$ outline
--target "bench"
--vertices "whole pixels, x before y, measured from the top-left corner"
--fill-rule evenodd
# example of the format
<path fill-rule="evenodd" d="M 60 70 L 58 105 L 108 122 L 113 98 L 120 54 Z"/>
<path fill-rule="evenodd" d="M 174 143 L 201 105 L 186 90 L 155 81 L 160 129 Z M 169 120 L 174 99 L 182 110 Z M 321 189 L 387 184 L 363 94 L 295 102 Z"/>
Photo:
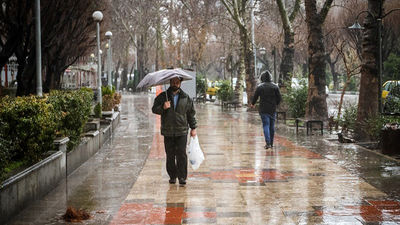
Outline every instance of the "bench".
<path fill-rule="evenodd" d="M 221 106 L 223 107 L 221 108 L 228 107 L 226 108 L 231 108 L 233 107 L 236 111 L 236 109 L 239 104 L 239 102 L 233 101 L 223 101 Z"/>
<path fill-rule="evenodd" d="M 323 121 L 319 120 L 309 120 L 301 118 L 296 118 L 295 122 L 296 126 L 296 135 L 298 132 L 299 121 L 303 122 L 307 130 L 307 135 L 309 135 L 309 133 L 312 133 L 312 125 L 315 124 L 320 125 L 321 135 L 323 135 Z"/>
<path fill-rule="evenodd" d="M 277 111 L 276 114 L 277 117 L 276 118 L 277 122 L 279 120 L 280 116 L 280 114 L 283 118 L 285 125 L 286 123 L 286 112 L 284 111 Z"/>

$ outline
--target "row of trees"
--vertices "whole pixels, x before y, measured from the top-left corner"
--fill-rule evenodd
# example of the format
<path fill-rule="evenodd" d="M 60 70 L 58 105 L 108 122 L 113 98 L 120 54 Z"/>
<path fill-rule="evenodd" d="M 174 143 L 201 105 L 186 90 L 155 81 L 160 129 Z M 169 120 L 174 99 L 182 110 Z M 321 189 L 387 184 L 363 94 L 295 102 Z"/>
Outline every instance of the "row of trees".
<path fill-rule="evenodd" d="M 94 11 L 105 8 L 107 2 L 103 0 L 98 1 L 82 0 L 54 1 L 50 0 L 41 0 L 41 24 L 43 79 L 43 88 L 46 93 L 51 89 L 56 89 L 60 88 L 60 78 L 67 67 L 75 62 L 81 57 L 85 57 L 92 50 L 95 45 L 95 31 L 96 27 L 91 16 Z M 17 95 L 27 95 L 35 93 L 36 88 L 35 71 L 35 41 L 34 32 L 35 26 L 34 17 L 34 1 L 12 0 L 1 0 L 0 21 L 0 67 L 4 66 L 12 55 L 15 54 L 18 64 L 17 83 Z"/>
<path fill-rule="evenodd" d="M 126 32 L 131 33 L 131 41 L 134 33 L 138 38 L 135 44 L 138 54 L 139 80 L 143 77 L 142 69 L 154 65 L 154 69 L 169 67 L 195 67 L 200 74 L 219 73 L 226 71 L 237 78 L 236 89 L 236 97 L 240 100 L 245 80 L 247 95 L 251 98 L 255 88 L 256 80 L 253 55 L 255 48 L 265 47 L 270 51 L 276 47 L 280 63 L 279 70 L 279 83 L 281 87 L 290 82 L 291 77 L 303 73 L 308 79 L 308 91 L 306 117 L 316 119 L 326 120 L 328 116 L 325 88 L 327 76 L 332 76 L 335 90 L 339 88 L 339 75 L 345 76 L 347 81 L 361 72 L 360 96 L 358 114 L 358 120 L 362 121 L 369 117 L 377 114 L 378 94 L 377 65 L 377 27 L 376 16 L 383 13 L 385 7 L 390 10 L 400 4 L 393 0 L 380 1 L 376 0 L 363 1 L 357 0 L 326 0 L 322 1 L 310 0 L 284 0 L 254 1 L 253 6 L 250 0 L 205 0 L 201 1 L 189 0 L 156 0 L 149 5 L 141 1 L 119 2 L 114 3 L 119 18 L 115 24 L 122 24 Z M 399 34 L 394 25 L 396 15 L 385 18 L 383 33 L 383 60 L 392 52 L 399 52 L 398 43 Z M 357 14 L 364 10 L 371 12 L 360 16 L 365 29 L 358 31 L 347 29 L 355 22 Z M 250 26 L 252 6 L 255 11 L 255 43 L 251 42 Z M 145 57 L 141 56 L 141 52 L 145 52 Z"/>
<path fill-rule="evenodd" d="M 41 0 L 41 6 L 44 83 L 44 91 L 60 87 L 60 78 L 65 68 L 94 51 L 95 43 L 95 25 L 90 15 L 96 10 L 101 10 L 105 14 L 101 30 L 110 30 L 114 33 L 112 43 L 115 65 L 114 71 L 122 71 L 122 87 L 126 87 L 128 76 L 137 67 L 136 85 L 149 71 L 170 67 L 180 67 L 196 69 L 200 74 L 237 77 L 236 89 L 236 97 L 240 99 L 245 81 L 247 96 L 251 98 L 258 78 L 255 74 L 254 59 L 253 53 L 262 47 L 268 50 L 263 58 L 267 69 L 271 69 L 273 48 L 278 57 L 279 85 L 284 88 L 290 81 L 292 76 L 308 76 L 309 86 L 306 115 L 310 118 L 327 120 L 327 111 L 325 87 L 327 76 L 332 76 L 335 90 L 339 88 L 339 75 L 357 74 L 358 70 L 348 73 L 350 67 L 356 68 L 361 64 L 361 83 L 359 111 L 359 121 L 377 113 L 377 22 L 371 15 L 378 15 L 386 9 L 396 8 L 399 4 L 396 0 L 371 0 L 367 2 L 359 0 L 266 0 L 262 1 L 238 0 L 162 0 L 144 1 L 140 0 L 86 1 L 69 0 L 64 2 L 45 0 Z M 34 93 L 35 87 L 34 38 L 33 5 L 32 1 L 21 1 L 1 0 L 0 21 L 0 66 L 4 65 L 12 54 L 16 54 L 19 66 L 17 78 L 18 82 L 18 96 Z M 399 53 L 398 38 L 400 33 L 394 24 L 398 14 L 385 18 L 383 33 L 383 60 L 391 53 Z M 363 10 L 369 10 L 370 14 L 364 14 L 359 18 L 365 21 L 363 32 L 348 30 L 349 26 L 354 23 L 356 15 Z M 252 9 L 255 15 L 255 43 L 251 41 L 250 25 Z M 378 7 L 383 2 L 385 7 Z"/>

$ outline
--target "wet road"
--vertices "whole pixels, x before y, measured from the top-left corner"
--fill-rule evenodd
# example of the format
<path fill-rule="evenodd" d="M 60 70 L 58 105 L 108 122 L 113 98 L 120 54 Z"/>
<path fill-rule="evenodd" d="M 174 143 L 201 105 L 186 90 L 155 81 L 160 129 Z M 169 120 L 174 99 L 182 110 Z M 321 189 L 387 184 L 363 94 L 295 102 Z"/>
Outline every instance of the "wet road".
<path fill-rule="evenodd" d="M 327 96 L 328 112 L 328 116 L 333 116 L 331 115 L 337 116 L 339 103 L 340 102 L 341 94 L 329 93 L 328 98 Z M 346 94 L 343 96 L 342 111 L 343 113 L 344 108 L 345 108 L 352 105 L 356 105 L 358 102 L 358 94 Z"/>
<path fill-rule="evenodd" d="M 169 184 L 165 166 L 165 156 L 162 137 L 159 133 L 160 120 L 149 111 L 153 100 L 145 95 L 125 95 L 123 99 L 123 110 L 121 123 L 112 141 L 90 160 L 68 177 L 68 195 L 65 194 L 65 184 L 61 184 L 57 189 L 19 215 L 12 224 L 63 224 L 59 217 L 66 209 L 66 197 L 69 205 L 87 209 L 93 217 L 83 224 L 261 224 L 400 224 L 400 162 L 352 144 L 339 144 L 327 135 L 323 136 L 318 135 L 306 136 L 303 129 L 297 136 L 294 128 L 279 125 L 273 150 L 265 150 L 261 127 L 261 122 L 257 113 L 248 112 L 244 109 L 222 111 L 219 106 L 209 104 L 203 105 L 196 105 L 199 124 L 198 136 L 206 158 L 198 170 L 194 171 L 190 168 L 188 182 L 185 188 Z"/>

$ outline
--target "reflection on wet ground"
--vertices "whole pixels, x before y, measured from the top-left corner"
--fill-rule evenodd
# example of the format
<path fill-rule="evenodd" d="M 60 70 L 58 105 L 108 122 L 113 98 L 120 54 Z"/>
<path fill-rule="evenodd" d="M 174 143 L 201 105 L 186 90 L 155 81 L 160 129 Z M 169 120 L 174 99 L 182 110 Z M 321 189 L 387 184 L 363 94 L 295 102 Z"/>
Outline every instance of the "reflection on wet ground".
<path fill-rule="evenodd" d="M 327 140 L 328 135 L 323 136 L 318 135 L 306 136 L 303 130 L 296 136 L 294 129 L 283 125 L 279 125 L 273 149 L 265 150 L 260 120 L 258 114 L 244 109 L 222 111 L 220 106 L 205 104 L 196 105 L 199 124 L 198 131 L 199 139 L 206 158 L 198 170 L 194 171 L 190 168 L 187 186 L 169 185 L 165 165 L 165 156 L 162 137 L 159 133 L 160 119 L 151 113 L 152 98 L 143 95 L 125 95 L 123 105 L 123 119 L 112 141 L 93 158 L 68 178 L 68 203 L 78 208 L 87 208 L 94 217 L 85 224 L 259 224 L 400 224 L 400 162 L 367 150 L 352 144 L 340 144 Z M 63 213 L 66 208 L 65 184 L 64 189 L 58 188 L 43 199 L 40 204 L 45 203 L 46 207 L 31 207 L 19 215 L 15 224 L 30 224 L 27 218 L 31 218 L 32 224 L 61 224 L 58 214 Z M 54 209 L 48 209 L 55 205 L 62 205 Z M 34 214 L 40 210 L 41 214 Z"/>
<path fill-rule="evenodd" d="M 146 95 L 123 95 L 122 104 L 123 104 L 120 124 L 116 130 L 111 140 L 105 144 L 99 152 L 70 175 L 67 180 L 62 181 L 56 188 L 47 195 L 32 204 L 9 222 L 9 224 L 66 224 L 60 217 L 66 212 L 67 206 L 72 206 L 78 209 L 85 209 L 92 215 L 92 219 L 85 221 L 79 224 L 108 224 L 115 213 L 117 212 L 139 174 L 147 158 L 152 145 L 154 130 L 154 117 L 149 110 L 153 101 Z"/>
<path fill-rule="evenodd" d="M 163 151 L 162 137 L 156 132 L 150 155 L 138 179 L 111 224 L 202 224 L 206 223 L 229 224 L 359 224 L 400 223 L 400 204 L 398 196 L 399 163 L 354 145 L 340 145 L 325 140 L 320 135 L 306 136 L 302 133 L 296 136 L 293 128 L 279 126 L 274 148 L 265 151 L 260 119 L 257 113 L 247 113 L 245 109 L 234 111 L 221 111 L 220 107 L 212 105 L 197 105 L 199 125 L 198 134 L 206 159 L 197 171 L 191 170 L 186 188 L 168 184 L 168 177 L 165 171 L 165 155 Z M 156 120 L 156 128 L 160 121 Z"/>

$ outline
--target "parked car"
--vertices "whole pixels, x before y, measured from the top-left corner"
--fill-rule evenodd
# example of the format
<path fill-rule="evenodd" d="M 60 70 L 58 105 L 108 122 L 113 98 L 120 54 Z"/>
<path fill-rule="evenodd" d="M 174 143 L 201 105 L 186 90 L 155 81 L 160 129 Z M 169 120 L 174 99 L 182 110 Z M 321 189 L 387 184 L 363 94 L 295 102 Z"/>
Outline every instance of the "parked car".
<path fill-rule="evenodd" d="M 393 88 L 400 85 L 400 80 L 391 80 L 387 81 L 383 84 L 382 89 L 382 98 L 385 99 L 386 99 L 391 90 L 393 90 Z"/>

